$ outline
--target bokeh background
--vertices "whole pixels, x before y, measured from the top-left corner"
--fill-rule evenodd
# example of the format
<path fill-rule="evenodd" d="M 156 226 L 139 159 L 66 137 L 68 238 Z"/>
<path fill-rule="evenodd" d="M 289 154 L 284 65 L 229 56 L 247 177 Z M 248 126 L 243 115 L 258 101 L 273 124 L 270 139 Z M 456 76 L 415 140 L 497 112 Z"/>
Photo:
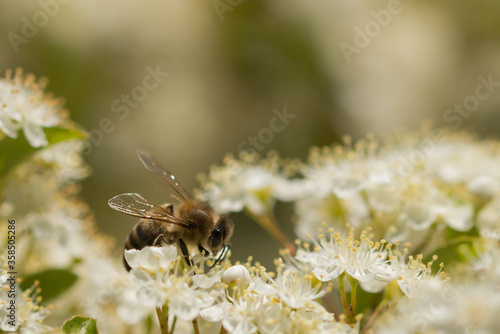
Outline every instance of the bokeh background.
<path fill-rule="evenodd" d="M 0 69 L 22 67 L 27 71 L 50 79 L 49 91 L 65 98 L 73 119 L 93 134 L 93 144 L 85 155 L 94 172 L 83 184 L 84 197 L 94 210 L 100 229 L 117 238 L 117 252 L 136 220 L 113 211 L 106 205 L 109 198 L 121 192 L 138 192 L 160 204 L 166 197 L 149 183 L 135 153 L 136 149 L 143 148 L 159 158 L 190 191 L 198 186 L 196 175 L 221 162 L 226 152 L 237 153 L 240 144 L 269 127 L 275 109 L 296 115 L 261 151 L 277 150 L 282 156 L 305 159 L 310 146 L 331 144 L 347 133 L 358 139 L 368 132 L 382 134 L 403 126 L 415 130 L 424 119 L 430 119 L 438 126 L 450 126 L 476 132 L 480 137 L 498 136 L 500 127 L 500 87 L 493 87 L 488 97 L 479 101 L 467 117 L 448 110 L 474 96 L 480 78 L 500 83 L 500 2 L 486 0 L 473 2 L 439 1 L 249 1 L 227 0 L 186 1 L 80 0 L 2 0 L 0 4 Z M 261 229 L 242 215 L 234 215 L 233 257 L 242 260 L 251 255 L 269 265 L 278 247 Z M 114 112 L 112 104 L 141 85 L 148 72 L 145 68 L 158 68 L 170 74 L 127 114 Z M 281 205 L 282 226 L 292 238 L 292 225 L 285 206 Z"/>

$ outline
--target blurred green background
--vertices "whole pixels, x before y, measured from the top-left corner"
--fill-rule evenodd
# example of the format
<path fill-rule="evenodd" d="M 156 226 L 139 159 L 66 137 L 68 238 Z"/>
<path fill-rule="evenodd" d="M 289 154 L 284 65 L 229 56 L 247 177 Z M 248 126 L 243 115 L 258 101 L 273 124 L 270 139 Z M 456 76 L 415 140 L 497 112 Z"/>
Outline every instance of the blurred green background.
<path fill-rule="evenodd" d="M 116 237 L 119 247 L 137 220 L 112 211 L 106 203 L 109 198 L 121 192 L 138 192 L 160 204 L 166 198 L 149 183 L 135 153 L 140 147 L 157 156 L 181 181 L 189 191 L 197 186 L 196 175 L 221 162 L 227 152 L 237 153 L 240 144 L 268 127 L 276 109 L 296 115 L 261 151 L 278 150 L 283 157 L 305 158 L 310 146 L 331 144 L 346 133 L 358 138 L 368 132 L 384 133 L 400 126 L 416 129 L 423 119 L 431 119 L 437 124 L 472 130 L 483 136 L 495 136 L 500 128 L 500 94 L 496 86 L 467 113 L 446 110 L 470 100 L 482 79 L 500 82 L 500 3 L 493 1 L 462 2 L 450 1 L 248 1 L 226 0 L 207 1 L 57 0 L 3 0 L 0 4 L 0 69 L 22 67 L 27 71 L 50 79 L 49 91 L 65 98 L 73 119 L 92 133 L 94 143 L 86 155 L 94 174 L 83 183 L 83 195 L 95 212 L 98 224 L 103 231 Z M 250 254 L 269 266 L 278 247 L 263 231 L 242 215 L 233 215 L 236 226 L 233 242 L 233 258 L 243 260 Z M 123 94 L 138 93 L 148 72 L 148 68 L 170 73 L 157 87 L 147 92 L 128 113 L 115 111 L 112 105 L 124 107 Z M 288 207 L 281 205 L 281 223 L 289 236 L 293 237 Z"/>

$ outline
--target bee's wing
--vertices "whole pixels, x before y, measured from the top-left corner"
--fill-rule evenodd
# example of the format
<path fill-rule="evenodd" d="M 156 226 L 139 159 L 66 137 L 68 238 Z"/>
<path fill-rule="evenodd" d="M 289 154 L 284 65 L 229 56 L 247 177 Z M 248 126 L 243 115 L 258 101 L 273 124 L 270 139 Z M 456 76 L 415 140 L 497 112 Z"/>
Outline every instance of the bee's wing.
<path fill-rule="evenodd" d="M 171 173 L 162 166 L 159 161 L 148 153 L 142 150 L 138 150 L 137 153 L 139 158 L 151 176 L 157 178 L 159 175 L 161 179 L 160 182 L 169 187 L 173 189 L 181 196 L 182 200 L 192 200 L 192 198 L 189 194 L 179 183 L 173 174 Z"/>
<path fill-rule="evenodd" d="M 108 201 L 109 206 L 115 210 L 135 217 L 158 220 L 173 224 L 182 226 L 186 228 L 190 228 L 192 224 L 190 222 L 175 216 L 163 208 L 147 200 L 141 195 L 137 193 L 126 193 L 115 196 Z"/>

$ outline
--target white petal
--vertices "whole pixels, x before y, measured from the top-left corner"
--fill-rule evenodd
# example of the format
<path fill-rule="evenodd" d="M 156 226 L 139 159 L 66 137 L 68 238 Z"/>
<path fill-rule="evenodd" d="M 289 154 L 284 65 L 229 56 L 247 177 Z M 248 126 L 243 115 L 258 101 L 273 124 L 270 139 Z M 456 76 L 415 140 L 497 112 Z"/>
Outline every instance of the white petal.
<path fill-rule="evenodd" d="M 468 184 L 468 189 L 473 193 L 487 198 L 491 197 L 495 193 L 499 186 L 497 181 L 493 178 L 488 175 L 481 175 L 471 180 Z"/>
<path fill-rule="evenodd" d="M 372 293 L 376 293 L 380 292 L 386 288 L 387 284 L 386 282 L 382 282 L 374 279 L 375 280 L 373 280 L 366 282 L 360 282 L 360 285 L 363 290 Z"/>
<path fill-rule="evenodd" d="M 140 263 L 139 262 L 140 251 L 136 249 L 132 249 L 128 250 L 125 250 L 124 253 L 125 259 L 128 265 L 132 268 L 136 268 L 138 267 Z"/>
<path fill-rule="evenodd" d="M 418 282 L 420 281 L 413 280 L 413 281 L 402 279 L 398 280 L 397 281 L 399 286 L 401 290 L 407 297 L 411 298 L 415 298 L 417 296 L 418 288 L 417 290 Z"/>
<path fill-rule="evenodd" d="M 271 285 L 259 280 L 260 281 L 255 281 L 250 284 L 249 290 L 257 293 L 261 295 L 266 296 L 272 295 L 277 293 L 277 290 Z"/>
<path fill-rule="evenodd" d="M 130 272 L 130 273 L 135 280 L 137 281 L 146 283 L 154 281 L 153 280 L 153 278 L 141 268 L 133 268 Z"/>
<path fill-rule="evenodd" d="M 17 132 L 19 128 L 19 126 L 13 122 L 12 122 L 11 118 L 5 115 L 0 115 L 0 130 L 2 130 L 8 137 L 13 138 L 17 138 Z"/>
<path fill-rule="evenodd" d="M 473 210 L 472 205 L 461 205 L 459 206 L 454 206 L 449 208 L 443 218 L 444 218 L 447 224 L 452 228 L 458 231 L 466 231 L 470 230 L 473 226 Z"/>
<path fill-rule="evenodd" d="M 235 334 L 251 334 L 256 332 L 258 328 L 247 318 L 246 317 L 243 319 L 227 318 L 222 321 L 222 324 L 225 329 L 230 333 Z"/>
<path fill-rule="evenodd" d="M 337 178 L 334 183 L 332 190 L 332 193 L 336 195 L 339 198 L 347 198 L 353 196 L 359 192 L 364 186 L 363 182 L 357 179 L 351 178 L 345 175 L 345 178 Z"/>
<path fill-rule="evenodd" d="M 210 288 L 218 282 L 217 280 L 211 278 L 206 276 L 207 275 L 193 275 L 192 277 L 191 275 L 191 280 L 194 286 L 199 287 L 203 289 L 208 289 Z"/>
<path fill-rule="evenodd" d="M 315 263 L 315 262 L 314 258 L 316 253 L 311 252 L 307 252 L 301 249 L 299 249 L 298 251 L 297 249 L 296 259 L 301 262 L 306 263 L 311 263 L 311 264 Z"/>
<path fill-rule="evenodd" d="M 32 147 L 41 147 L 49 145 L 45 135 L 45 134 L 42 129 L 42 128 L 31 123 L 27 122 L 23 125 L 23 131 L 26 138 L 29 143 Z"/>
<path fill-rule="evenodd" d="M 175 296 L 177 297 L 170 301 L 169 306 L 170 311 L 181 319 L 186 320 L 193 320 L 198 316 L 199 312 L 199 308 L 196 304 L 195 299 L 189 295 Z"/>
<path fill-rule="evenodd" d="M 133 268 L 137 268 L 141 267 L 151 271 L 155 271 L 161 268 L 167 269 L 176 259 L 177 253 L 176 247 L 172 246 L 166 246 L 162 247 L 146 247 L 139 251 L 135 250 L 125 250 L 125 258 L 128 264 Z"/>
<path fill-rule="evenodd" d="M 329 281 L 333 279 L 337 278 L 342 274 L 344 270 L 340 267 L 336 267 L 336 268 L 325 270 L 324 268 L 317 268 L 313 270 L 313 273 L 318 279 L 319 280 L 323 282 Z"/>
<path fill-rule="evenodd" d="M 200 312 L 200 315 L 206 320 L 210 322 L 217 322 L 222 320 L 224 316 L 230 308 L 230 304 L 227 302 L 223 302 L 220 304 L 218 304 L 205 309 Z"/>
<path fill-rule="evenodd" d="M 434 221 L 435 221 L 436 217 L 435 213 L 431 209 L 431 205 L 422 203 L 413 203 L 405 207 L 406 219 L 408 223 L 413 229 L 418 230 L 424 230 L 429 228 Z"/>
<path fill-rule="evenodd" d="M 355 268 L 350 268 L 346 269 L 346 272 L 351 276 L 357 280 L 361 282 L 366 282 L 370 281 L 374 279 L 376 275 L 376 270 L 373 268 L 361 268 L 353 267 Z"/>

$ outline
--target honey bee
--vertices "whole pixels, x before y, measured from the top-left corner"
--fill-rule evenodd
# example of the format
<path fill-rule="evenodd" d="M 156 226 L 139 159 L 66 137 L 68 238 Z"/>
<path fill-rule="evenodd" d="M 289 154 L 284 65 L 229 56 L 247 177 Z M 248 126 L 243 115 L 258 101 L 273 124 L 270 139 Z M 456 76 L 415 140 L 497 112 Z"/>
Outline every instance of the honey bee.
<path fill-rule="evenodd" d="M 234 224 L 228 217 L 217 215 L 211 207 L 205 203 L 195 201 L 189 194 L 178 182 L 174 175 L 160 165 L 159 161 L 143 150 L 137 150 L 138 156 L 148 172 L 148 176 L 155 178 L 159 186 L 173 189 L 179 197 L 172 195 L 179 202 L 174 204 L 169 203 L 161 205 L 156 205 L 137 193 L 128 193 L 117 195 L 108 201 L 109 206 L 115 210 L 133 216 L 141 218 L 128 236 L 125 245 L 125 249 L 135 249 L 139 250 L 147 246 L 161 246 L 162 244 L 177 245 L 178 252 L 182 254 L 188 265 L 193 266 L 193 259 L 197 256 L 219 256 L 214 262 L 212 267 L 222 260 L 229 250 L 228 242 L 233 232 Z M 124 263 L 127 270 L 131 269 L 124 259 Z"/>

